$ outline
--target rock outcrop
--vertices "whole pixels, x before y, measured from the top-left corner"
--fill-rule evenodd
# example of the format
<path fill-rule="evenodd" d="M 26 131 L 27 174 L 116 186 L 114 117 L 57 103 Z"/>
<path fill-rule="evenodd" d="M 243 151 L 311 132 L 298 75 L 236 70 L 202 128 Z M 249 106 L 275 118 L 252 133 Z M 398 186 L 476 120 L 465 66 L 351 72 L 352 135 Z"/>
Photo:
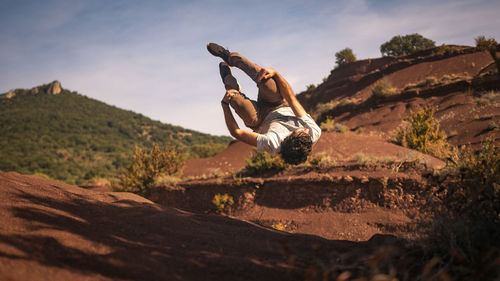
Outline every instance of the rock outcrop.
<path fill-rule="evenodd" d="M 50 85 L 48 90 L 48 94 L 56 95 L 61 93 L 61 83 L 59 81 L 55 80 Z"/>
<path fill-rule="evenodd" d="M 16 94 L 14 90 L 10 90 L 6 95 L 5 93 L 5 97 L 9 99 L 14 97 Z"/>

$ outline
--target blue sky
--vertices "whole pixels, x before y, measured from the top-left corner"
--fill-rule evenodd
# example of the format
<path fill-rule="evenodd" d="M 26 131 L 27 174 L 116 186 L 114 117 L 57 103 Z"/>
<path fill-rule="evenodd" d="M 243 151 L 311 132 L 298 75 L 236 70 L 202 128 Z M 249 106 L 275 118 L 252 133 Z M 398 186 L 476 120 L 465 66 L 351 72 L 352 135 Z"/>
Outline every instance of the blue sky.
<path fill-rule="evenodd" d="M 218 73 L 219 59 L 210 55 L 205 48 L 206 42 L 215 42 L 239 52 L 261 65 L 276 68 L 290 83 L 296 93 L 303 91 L 308 84 L 319 84 L 334 66 L 334 53 L 346 47 L 352 48 L 358 59 L 380 57 L 379 46 L 396 35 L 418 33 L 441 44 L 474 45 L 474 38 L 481 34 L 500 41 L 500 0 L 375 1 L 361 0 L 343 1 L 263 0 L 245 1 L 205 0 L 164 1 L 48 0 L 42 1 L 0 0 L 0 94 L 16 88 L 29 88 L 56 80 L 61 81 L 63 87 L 119 107 L 141 113 L 153 119 L 215 135 L 228 135 L 219 102 L 225 92 Z M 239 70 L 233 70 L 246 94 L 254 98 L 257 92 L 254 83 Z"/>

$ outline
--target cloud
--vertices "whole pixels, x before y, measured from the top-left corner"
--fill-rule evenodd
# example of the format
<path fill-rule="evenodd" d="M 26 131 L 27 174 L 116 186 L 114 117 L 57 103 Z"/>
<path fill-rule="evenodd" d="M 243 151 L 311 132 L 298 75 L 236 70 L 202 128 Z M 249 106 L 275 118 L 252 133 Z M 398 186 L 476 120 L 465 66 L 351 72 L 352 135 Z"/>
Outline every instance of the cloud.
<path fill-rule="evenodd" d="M 0 33 L 4 43 L 0 47 L 0 92 L 19 87 L 27 88 L 57 79 L 61 80 L 64 87 L 120 107 L 138 112 L 155 119 L 208 133 L 227 134 L 219 103 L 224 91 L 218 72 L 218 58 L 210 56 L 204 47 L 208 41 L 217 42 L 241 53 L 259 64 L 276 68 L 285 76 L 297 93 L 304 90 L 308 84 L 318 84 L 334 68 L 334 53 L 346 47 L 351 47 L 359 59 L 381 56 L 378 47 L 393 36 L 417 32 L 439 43 L 474 44 L 473 37 L 482 34 L 500 39 L 500 20 L 496 15 L 500 5 L 497 1 L 437 1 L 415 2 L 354 0 L 350 1 L 213 1 L 168 1 L 139 2 L 77 1 L 70 5 L 63 1 L 51 1 L 33 6 L 19 5 L 1 11 L 0 22 L 8 26 L 8 31 Z M 242 72 L 236 69 L 234 73 L 249 96 L 255 97 L 257 90 L 254 83 Z M 22 11 L 22 22 L 20 16 L 13 16 Z"/>

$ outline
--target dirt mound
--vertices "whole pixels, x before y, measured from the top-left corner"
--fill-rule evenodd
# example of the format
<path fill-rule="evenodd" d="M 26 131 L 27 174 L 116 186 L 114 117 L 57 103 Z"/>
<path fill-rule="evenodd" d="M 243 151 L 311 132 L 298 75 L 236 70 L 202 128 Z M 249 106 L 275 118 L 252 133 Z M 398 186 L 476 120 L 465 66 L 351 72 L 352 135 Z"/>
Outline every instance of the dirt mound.
<path fill-rule="evenodd" d="M 352 132 L 343 133 L 323 132 L 321 137 L 318 142 L 313 148 L 312 154 L 324 153 L 330 156 L 333 161 L 341 162 L 357 160 L 358 158 L 362 158 L 366 160 L 392 160 L 397 161 L 420 158 L 434 168 L 442 167 L 444 163 L 436 158 L 393 144 L 376 135 L 357 134 Z M 252 153 L 252 147 L 239 141 L 235 141 L 219 154 L 213 157 L 209 158 L 191 160 L 187 161 L 183 174 L 184 177 L 199 177 L 210 178 L 210 177 L 227 175 L 242 169 L 246 164 L 245 159 L 251 157 Z"/>
<path fill-rule="evenodd" d="M 500 138 L 500 80 L 496 70 L 492 65 L 493 60 L 487 51 L 461 46 L 451 46 L 452 51 L 442 52 L 439 48 L 423 51 L 412 55 L 365 60 L 339 67 L 333 70 L 327 81 L 312 91 L 301 94 L 298 98 L 310 112 L 315 112 L 318 104 L 333 102 L 340 104 L 324 112 L 316 112 L 319 123 L 329 117 L 353 130 L 371 131 L 385 134 L 385 138 L 393 137 L 397 128 L 401 126 L 404 118 L 412 110 L 414 111 L 424 106 L 433 106 L 437 108 L 436 116 L 448 136 L 451 143 L 455 145 L 471 144 L 475 147 L 488 136 L 492 134 L 497 142 Z M 382 81 L 394 88 L 395 93 L 378 100 L 370 99 L 374 86 Z"/>
<path fill-rule="evenodd" d="M 382 240 L 386 244 L 393 244 L 396 239 L 379 237 L 369 242 L 359 243 L 344 241 L 330 241 L 314 236 L 291 234 L 222 216 L 197 214 L 170 208 L 164 208 L 134 194 L 96 192 L 37 177 L 0 172 L 1 195 L 0 200 L 0 279 L 7 280 L 217 280 L 303 280 L 311 261 L 303 258 L 314 253 L 318 247 L 337 256 L 368 256 L 375 252 Z M 352 261 L 347 260 L 342 262 L 344 266 Z"/>

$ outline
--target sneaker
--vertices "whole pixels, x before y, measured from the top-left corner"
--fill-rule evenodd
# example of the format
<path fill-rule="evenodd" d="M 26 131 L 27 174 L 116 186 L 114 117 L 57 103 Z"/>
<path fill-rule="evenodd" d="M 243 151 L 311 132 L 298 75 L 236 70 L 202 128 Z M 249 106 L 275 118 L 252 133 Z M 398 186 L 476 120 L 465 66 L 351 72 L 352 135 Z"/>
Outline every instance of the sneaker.
<path fill-rule="evenodd" d="M 207 50 L 213 55 L 222 58 L 227 64 L 230 54 L 229 50 L 228 50 L 221 46 L 215 43 L 208 43 L 207 46 Z"/>
<path fill-rule="evenodd" d="M 241 88 L 235 77 L 232 74 L 231 68 L 230 67 L 227 63 L 223 62 L 222 61 L 219 65 L 219 67 L 220 75 L 225 86 L 226 90 L 234 89 L 241 92 Z"/>

